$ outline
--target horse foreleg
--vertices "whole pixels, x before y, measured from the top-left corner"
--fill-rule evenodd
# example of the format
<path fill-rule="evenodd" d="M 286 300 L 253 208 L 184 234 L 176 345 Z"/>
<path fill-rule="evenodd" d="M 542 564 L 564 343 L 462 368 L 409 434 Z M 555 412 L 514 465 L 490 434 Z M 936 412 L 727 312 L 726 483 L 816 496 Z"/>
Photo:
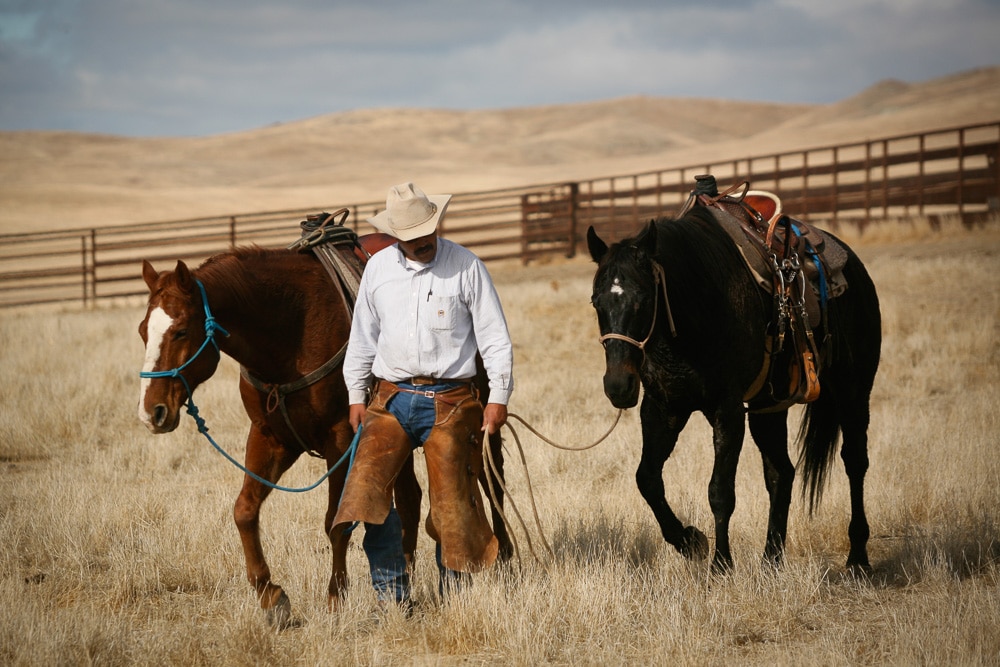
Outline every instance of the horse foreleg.
<path fill-rule="evenodd" d="M 733 406 L 722 406 L 712 415 L 713 441 L 715 455 L 712 475 L 709 485 L 709 501 L 715 521 L 716 542 L 712 565 L 713 572 L 724 572 L 732 569 L 733 561 L 730 550 L 729 529 L 730 520 L 735 508 L 735 479 L 745 428 L 745 420 L 742 403 L 738 403 Z"/>
<path fill-rule="evenodd" d="M 751 413 L 748 418 L 750 432 L 756 445 L 761 452 L 765 485 L 769 495 L 770 504 L 766 542 L 763 558 L 765 562 L 775 566 L 780 565 L 783 558 L 787 529 L 788 515 L 791 499 L 795 470 L 788 453 L 787 410 L 782 412 L 761 414 Z"/>
<path fill-rule="evenodd" d="M 254 588 L 261 607 L 266 613 L 270 623 L 276 627 L 282 628 L 289 624 L 291 613 L 291 603 L 281 587 L 271 582 L 271 573 L 264 554 L 260 538 L 259 521 L 261 506 L 272 489 L 246 474 L 243 485 L 234 507 L 234 518 L 243 548 L 248 579 Z M 263 435 L 254 426 L 247 440 L 246 468 L 264 479 L 275 483 L 298 457 L 298 453 L 291 453 Z"/>
<path fill-rule="evenodd" d="M 663 466 L 675 447 L 679 433 L 687 422 L 689 414 L 677 415 L 668 414 L 662 405 L 655 403 L 647 393 L 643 399 L 640 411 L 643 439 L 641 460 L 636 472 L 636 481 L 638 490 L 653 512 L 665 540 L 687 558 L 704 559 L 708 553 L 708 543 L 704 533 L 692 526 L 685 527 L 676 516 L 666 500 L 662 476 Z"/>
<path fill-rule="evenodd" d="M 508 561 L 513 555 L 514 551 L 512 542 L 502 515 L 504 500 L 504 492 L 499 482 L 504 480 L 504 460 L 502 448 L 502 439 L 499 430 L 489 436 L 488 445 L 498 474 L 494 475 L 489 466 L 484 466 L 479 476 L 479 481 L 485 495 L 490 503 L 493 531 L 499 543 L 498 560 L 502 562 Z"/>

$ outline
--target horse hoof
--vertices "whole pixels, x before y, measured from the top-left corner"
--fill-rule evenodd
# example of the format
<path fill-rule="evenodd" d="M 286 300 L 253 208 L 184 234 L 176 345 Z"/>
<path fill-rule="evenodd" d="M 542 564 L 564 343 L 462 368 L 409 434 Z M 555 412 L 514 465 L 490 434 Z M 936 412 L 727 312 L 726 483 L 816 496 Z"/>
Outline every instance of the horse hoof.
<path fill-rule="evenodd" d="M 707 558 L 709 553 L 709 543 L 707 537 L 699 530 L 692 526 L 690 526 L 685 529 L 681 544 L 678 549 L 683 556 L 690 560 L 703 560 Z"/>
<path fill-rule="evenodd" d="M 848 572 L 857 579 L 870 579 L 873 573 L 873 569 L 867 559 L 865 557 L 861 562 L 852 560 L 854 559 L 849 559 L 846 565 Z"/>
<path fill-rule="evenodd" d="M 732 558 L 728 556 L 720 556 L 717 552 L 711 566 L 711 571 L 713 575 L 725 576 L 732 573 L 734 566 Z"/>
<path fill-rule="evenodd" d="M 264 610 L 267 621 L 271 627 L 281 630 L 296 626 L 291 617 L 291 606 L 290 601 L 286 594 L 282 591 L 278 600 L 270 607 Z"/>

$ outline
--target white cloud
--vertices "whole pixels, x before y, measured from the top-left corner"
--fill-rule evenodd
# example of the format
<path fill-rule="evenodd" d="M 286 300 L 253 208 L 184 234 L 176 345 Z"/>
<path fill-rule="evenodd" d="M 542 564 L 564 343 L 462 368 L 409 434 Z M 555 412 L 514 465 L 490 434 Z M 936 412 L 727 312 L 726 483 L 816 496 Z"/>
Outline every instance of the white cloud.
<path fill-rule="evenodd" d="M 40 128 L 90 130 L 130 134 L 199 134 L 232 131 L 338 111 L 372 106 L 490 108 L 550 104 L 636 94 L 725 97 L 774 101 L 827 102 L 844 98 L 884 78 L 922 80 L 969 68 L 1000 63 L 1000 7 L 991 0 L 844 0 L 838 3 L 803 0 L 703 0 L 699 3 L 626 0 L 563 2 L 515 0 L 471 4 L 456 0 L 406 1 L 318 0 L 272 3 L 237 0 L 147 0 L 139 4 L 128 0 L 38 0 L 11 8 L 0 8 L 0 129 Z"/>

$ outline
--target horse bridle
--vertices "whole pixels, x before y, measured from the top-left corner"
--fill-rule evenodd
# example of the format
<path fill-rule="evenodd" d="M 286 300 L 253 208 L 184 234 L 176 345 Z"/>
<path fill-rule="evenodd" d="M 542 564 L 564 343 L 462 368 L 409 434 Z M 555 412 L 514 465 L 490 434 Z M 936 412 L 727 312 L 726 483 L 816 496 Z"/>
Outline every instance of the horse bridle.
<path fill-rule="evenodd" d="M 176 377 L 180 379 L 186 390 L 190 401 L 192 392 L 186 379 L 180 372 L 196 360 L 210 343 L 219 353 L 219 347 L 215 337 L 216 332 L 228 337 L 229 333 L 220 325 L 216 321 L 210 310 L 206 292 L 200 280 L 194 280 L 201 293 L 205 315 L 205 339 L 197 351 L 185 362 L 180 366 L 173 369 L 161 371 L 140 371 L 139 376 L 145 379 L 153 378 Z"/>
<path fill-rule="evenodd" d="M 296 488 L 281 486 L 255 473 L 238 461 L 217 443 L 208 432 L 206 424 L 193 400 L 193 395 L 187 380 L 180 372 L 194 361 L 210 343 L 222 354 L 215 339 L 216 332 L 228 337 L 229 333 L 217 323 L 210 310 L 205 289 L 201 281 L 195 280 L 201 292 L 206 318 L 205 325 L 206 339 L 193 356 L 177 368 L 164 371 L 139 371 L 140 378 L 152 378 L 175 377 L 180 379 L 188 395 L 186 410 L 193 418 L 199 431 L 220 454 L 247 475 L 262 484 L 273 489 L 287 492 L 298 493 L 309 491 L 315 488 L 329 477 L 338 468 L 347 461 L 353 462 L 353 455 L 356 450 L 362 428 L 358 428 L 348 449 L 332 467 L 314 483 L 306 487 Z"/>
<path fill-rule="evenodd" d="M 604 346 L 608 340 L 621 340 L 635 346 L 642 352 L 652 336 L 655 329 L 657 319 L 659 298 L 654 298 L 654 307 L 651 326 L 648 333 L 642 342 L 623 334 L 613 333 L 602 334 L 599 338 L 599 342 Z M 664 269 L 659 263 L 653 261 L 654 285 L 654 291 L 658 286 L 662 292 L 669 324 L 672 336 L 676 338 L 677 334 L 668 297 Z"/>

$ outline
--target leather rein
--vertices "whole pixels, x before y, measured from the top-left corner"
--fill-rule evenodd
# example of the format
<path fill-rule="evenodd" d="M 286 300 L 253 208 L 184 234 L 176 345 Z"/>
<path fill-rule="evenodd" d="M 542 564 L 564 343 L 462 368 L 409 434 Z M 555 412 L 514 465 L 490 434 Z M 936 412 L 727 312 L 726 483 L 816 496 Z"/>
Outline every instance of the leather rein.
<path fill-rule="evenodd" d="M 604 346 L 608 340 L 621 340 L 634 346 L 645 353 L 645 347 L 653 335 L 656 326 L 658 310 L 659 298 L 655 298 L 652 322 L 649 331 L 643 340 L 639 341 L 626 335 L 612 332 L 604 334 L 599 337 L 599 342 Z M 664 269 L 659 263 L 653 261 L 653 270 L 655 285 L 654 289 L 658 286 L 662 293 L 669 325 L 672 336 L 676 338 L 677 334 L 668 296 Z"/>

